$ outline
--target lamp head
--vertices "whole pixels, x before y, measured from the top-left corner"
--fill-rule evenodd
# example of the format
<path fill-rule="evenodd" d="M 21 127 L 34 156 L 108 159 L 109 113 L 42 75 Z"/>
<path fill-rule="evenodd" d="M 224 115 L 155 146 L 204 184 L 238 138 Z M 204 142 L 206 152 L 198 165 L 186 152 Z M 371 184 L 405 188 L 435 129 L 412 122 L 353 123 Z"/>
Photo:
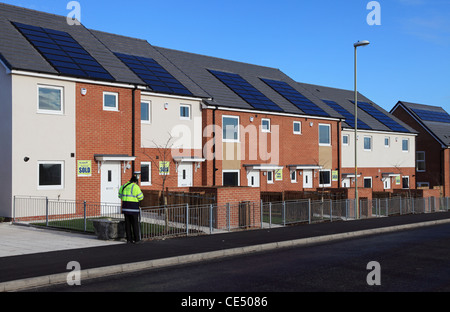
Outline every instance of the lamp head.
<path fill-rule="evenodd" d="M 355 43 L 354 42 L 354 46 L 355 48 L 361 46 L 365 46 L 370 44 L 370 42 L 366 40 L 362 40 L 364 41 L 359 41 Z"/>

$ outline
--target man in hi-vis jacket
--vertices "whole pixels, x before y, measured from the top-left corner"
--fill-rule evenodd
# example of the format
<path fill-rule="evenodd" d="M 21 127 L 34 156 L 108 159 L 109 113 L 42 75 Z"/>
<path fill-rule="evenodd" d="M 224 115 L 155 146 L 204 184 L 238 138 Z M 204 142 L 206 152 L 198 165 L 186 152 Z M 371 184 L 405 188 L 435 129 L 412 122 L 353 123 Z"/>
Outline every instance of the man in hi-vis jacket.
<path fill-rule="evenodd" d="M 138 180 L 136 176 L 133 176 L 130 181 L 121 186 L 119 190 L 119 197 L 122 202 L 122 212 L 125 217 L 125 225 L 127 241 L 129 243 L 136 243 L 141 240 L 140 236 L 140 232 L 139 217 L 140 213 L 139 202 L 143 200 L 144 196 L 138 184 Z"/>

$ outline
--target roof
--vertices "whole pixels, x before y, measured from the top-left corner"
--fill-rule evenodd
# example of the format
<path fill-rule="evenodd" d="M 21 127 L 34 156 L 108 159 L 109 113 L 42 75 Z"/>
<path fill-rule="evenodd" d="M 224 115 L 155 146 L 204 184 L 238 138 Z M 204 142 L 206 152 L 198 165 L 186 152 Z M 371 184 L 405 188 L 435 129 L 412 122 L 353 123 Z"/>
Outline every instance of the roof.
<path fill-rule="evenodd" d="M 120 63 L 111 51 L 104 45 L 86 28 L 82 25 L 68 25 L 66 17 L 41 12 L 22 8 L 15 6 L 0 3 L 0 43 L 1 41 L 0 52 L 1 58 L 9 69 L 14 70 L 24 70 L 39 73 L 62 75 L 43 56 L 21 32 L 14 26 L 13 22 L 54 30 L 62 31 L 68 34 L 77 42 L 113 77 L 115 82 L 123 82 L 137 84 L 143 84 L 125 65 Z"/>
<path fill-rule="evenodd" d="M 442 107 L 420 104 L 403 101 L 399 101 L 396 106 L 392 109 L 392 113 L 398 106 L 401 106 L 427 130 L 433 134 L 433 135 L 442 145 L 450 147 L 450 116 Z"/>
<path fill-rule="evenodd" d="M 358 129 L 365 130 L 386 131 L 391 132 L 414 133 L 418 132 L 398 118 L 385 110 L 381 107 L 362 94 L 358 92 Z M 355 108 L 354 103 L 354 91 L 303 83 L 298 83 L 299 86 L 307 90 L 317 98 L 323 101 L 332 101 L 339 105 L 341 109 L 343 109 L 348 112 L 347 117 L 351 117 L 350 120 L 346 119 L 346 122 L 342 122 L 342 127 L 354 129 L 354 112 Z M 366 103 L 366 106 L 369 106 L 378 112 L 377 114 L 370 114 L 367 109 L 362 109 L 362 103 Z M 386 122 L 385 118 L 391 119 L 393 121 Z M 398 126 L 392 126 L 392 122 L 398 124 Z"/>
<path fill-rule="evenodd" d="M 269 79 L 274 81 L 286 83 L 312 102 L 314 106 L 318 107 L 327 114 L 321 117 L 343 118 L 343 116 L 331 109 L 326 105 L 300 86 L 293 80 L 278 69 L 235 61 L 159 47 L 154 47 L 174 65 L 188 76 L 203 90 L 210 95 L 211 99 L 206 101 L 207 104 L 221 107 L 254 110 L 260 110 L 247 101 L 228 85 L 224 81 L 218 78 L 220 74 L 240 77 L 249 84 L 270 101 L 280 108 L 277 112 L 313 116 L 316 114 L 308 113 L 299 108 L 266 83 L 261 79 Z"/>

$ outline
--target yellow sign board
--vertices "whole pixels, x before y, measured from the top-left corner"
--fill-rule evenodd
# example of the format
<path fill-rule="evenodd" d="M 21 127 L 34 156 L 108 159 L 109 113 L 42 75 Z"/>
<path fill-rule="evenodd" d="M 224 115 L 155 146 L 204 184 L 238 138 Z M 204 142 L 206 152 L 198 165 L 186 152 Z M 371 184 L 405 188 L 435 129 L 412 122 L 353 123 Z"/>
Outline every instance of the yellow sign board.
<path fill-rule="evenodd" d="M 92 174 L 92 162 L 89 160 L 79 160 L 77 163 L 77 173 L 79 177 L 90 177 Z"/>
<path fill-rule="evenodd" d="M 168 161 L 160 161 L 159 164 L 159 175 L 170 175 L 170 162 Z"/>

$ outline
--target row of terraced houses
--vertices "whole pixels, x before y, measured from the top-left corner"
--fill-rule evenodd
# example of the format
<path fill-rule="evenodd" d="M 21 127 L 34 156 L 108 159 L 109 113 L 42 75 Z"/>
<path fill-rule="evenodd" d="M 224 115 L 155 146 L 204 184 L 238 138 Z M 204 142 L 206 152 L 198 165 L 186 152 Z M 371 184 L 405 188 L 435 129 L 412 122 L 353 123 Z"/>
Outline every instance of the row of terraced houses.
<path fill-rule="evenodd" d="M 14 196 L 22 195 L 116 203 L 118 187 L 138 172 L 142 190 L 160 190 L 162 186 L 174 190 L 188 191 L 205 187 L 236 187 L 236 201 L 246 199 L 242 188 L 256 188 L 263 192 L 347 190 L 347 197 L 352 198 L 355 181 L 354 91 L 308 84 L 295 81 L 278 69 L 200 55 L 153 46 L 147 41 L 89 29 L 82 25 L 68 26 L 67 18 L 0 3 L 0 162 L 0 216 L 11 217 Z M 441 196 L 449 196 L 450 134 L 446 112 L 436 107 L 400 102 L 389 113 L 360 93 L 358 99 L 358 180 L 363 196 L 371 197 L 373 192 L 391 193 L 397 190 L 440 187 Z"/>

